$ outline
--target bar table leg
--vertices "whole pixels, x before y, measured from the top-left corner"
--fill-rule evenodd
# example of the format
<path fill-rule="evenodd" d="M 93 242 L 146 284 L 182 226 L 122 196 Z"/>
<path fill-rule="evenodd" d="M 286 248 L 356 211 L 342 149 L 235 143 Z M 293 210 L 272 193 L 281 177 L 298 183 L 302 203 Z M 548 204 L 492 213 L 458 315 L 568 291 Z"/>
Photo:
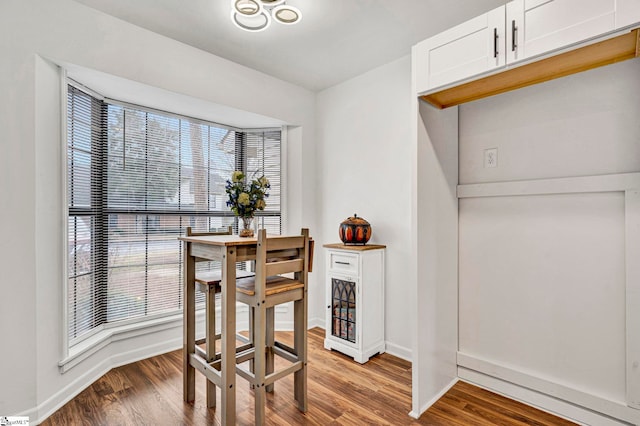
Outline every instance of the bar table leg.
<path fill-rule="evenodd" d="M 221 338 L 222 342 L 221 353 L 221 399 L 222 411 L 221 416 L 223 425 L 234 425 L 236 416 L 235 410 L 236 406 L 235 383 L 236 366 L 235 359 L 236 321 L 236 291 L 235 287 L 236 279 L 236 249 L 232 246 L 228 246 L 222 260 L 221 305 L 222 303 L 221 316 Z"/>
<path fill-rule="evenodd" d="M 183 293 L 184 297 L 183 302 L 184 309 L 183 314 L 183 343 L 183 399 L 187 402 L 191 402 L 195 400 L 195 369 L 190 364 L 190 355 L 195 352 L 195 259 L 190 255 L 191 243 L 183 242 L 183 258 L 184 264 Z"/>

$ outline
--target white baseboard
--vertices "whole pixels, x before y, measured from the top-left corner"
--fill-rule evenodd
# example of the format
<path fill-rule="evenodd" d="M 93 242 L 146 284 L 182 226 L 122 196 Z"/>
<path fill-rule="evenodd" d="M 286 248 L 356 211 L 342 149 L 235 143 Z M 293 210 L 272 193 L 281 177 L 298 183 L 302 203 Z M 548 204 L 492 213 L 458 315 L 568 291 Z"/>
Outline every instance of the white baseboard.
<path fill-rule="evenodd" d="M 29 410 L 18 413 L 14 416 L 25 417 L 29 418 L 29 424 L 32 425 L 36 425 L 40 423 L 43 419 L 36 421 L 32 419 L 37 419 L 38 415 L 38 407 L 34 407 L 30 409 Z"/>
<path fill-rule="evenodd" d="M 437 394 L 421 407 L 419 412 L 417 413 L 413 410 L 407 414 L 412 418 L 417 419 L 442 397 L 458 382 L 458 378 L 454 378 L 453 380 L 437 393 Z"/>
<path fill-rule="evenodd" d="M 640 411 L 629 407 L 624 403 L 614 401 L 538 377 L 511 367 L 496 364 L 491 362 L 468 354 L 458 353 L 458 376 L 463 380 L 476 384 L 551 413 L 558 416 L 589 425 L 618 425 L 640 424 Z"/>
<path fill-rule="evenodd" d="M 318 328 L 325 329 L 325 322 L 324 318 L 313 318 L 308 319 L 308 329 L 314 328 Z"/>
<path fill-rule="evenodd" d="M 385 353 L 395 356 L 406 361 L 411 362 L 412 360 L 412 352 L 410 349 L 385 341 Z M 325 330 L 325 320 L 322 318 L 315 318 L 313 319 L 309 319 L 308 324 L 308 329 L 315 328 L 320 328 Z"/>
<path fill-rule="evenodd" d="M 412 350 L 395 344 L 388 341 L 386 341 L 386 347 L 385 352 L 402 359 L 411 363 L 412 359 Z"/>
<path fill-rule="evenodd" d="M 459 366 L 459 374 L 460 380 L 485 389 L 535 408 L 576 423 L 580 425 L 615 426 L 632 426 L 631 423 L 623 422 L 566 402 L 544 394 L 471 370 Z"/>

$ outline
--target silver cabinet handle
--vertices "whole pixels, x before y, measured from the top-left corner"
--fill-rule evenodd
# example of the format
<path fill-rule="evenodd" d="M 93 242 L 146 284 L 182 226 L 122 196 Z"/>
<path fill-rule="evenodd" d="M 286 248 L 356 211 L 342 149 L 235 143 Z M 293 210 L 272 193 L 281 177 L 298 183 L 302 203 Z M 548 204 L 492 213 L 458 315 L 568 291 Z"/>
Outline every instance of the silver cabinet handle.
<path fill-rule="evenodd" d="M 350 262 L 335 261 L 336 264 L 346 265 L 350 265 Z"/>

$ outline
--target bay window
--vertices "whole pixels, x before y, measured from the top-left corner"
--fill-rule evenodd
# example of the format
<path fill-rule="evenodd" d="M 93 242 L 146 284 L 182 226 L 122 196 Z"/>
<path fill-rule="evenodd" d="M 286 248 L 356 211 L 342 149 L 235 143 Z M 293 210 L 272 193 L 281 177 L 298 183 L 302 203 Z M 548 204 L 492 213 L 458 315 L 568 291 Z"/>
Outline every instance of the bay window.
<path fill-rule="evenodd" d="M 106 100 L 69 85 L 67 103 L 68 280 L 67 285 L 68 341 L 71 346 L 105 327 L 182 313 L 182 247 L 177 239 L 188 225 L 198 230 L 210 230 L 238 226 L 237 220 L 226 205 L 225 183 L 234 170 L 242 170 L 250 178 L 265 175 L 272 184 L 266 209 L 257 214 L 258 225 L 277 235 L 281 229 L 281 174 L 280 169 L 281 129 L 239 129 L 142 107 Z M 207 269 L 213 265 L 198 265 Z"/>

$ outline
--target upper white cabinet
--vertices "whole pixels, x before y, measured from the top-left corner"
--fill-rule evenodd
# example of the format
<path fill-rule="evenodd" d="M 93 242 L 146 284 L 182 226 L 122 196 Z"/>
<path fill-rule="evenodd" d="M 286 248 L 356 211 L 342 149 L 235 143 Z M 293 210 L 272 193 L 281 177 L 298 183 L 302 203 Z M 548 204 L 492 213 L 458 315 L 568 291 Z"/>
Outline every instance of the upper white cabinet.
<path fill-rule="evenodd" d="M 531 63 L 536 57 L 549 56 L 585 45 L 592 41 L 598 41 L 620 30 L 640 26 L 640 0 L 513 0 L 505 5 L 430 38 L 416 45 L 413 49 L 416 90 L 418 94 L 434 93 L 443 88 L 457 87 L 456 82 L 465 83 L 494 73 L 502 68 L 510 69 L 525 63 Z M 532 75 L 530 80 L 535 81 L 537 76 Z"/>
<path fill-rule="evenodd" d="M 505 19 L 506 45 L 506 61 L 508 64 L 513 63 L 523 58 L 522 47 L 525 38 L 524 23 L 524 0 L 515 0 L 506 4 L 505 9 L 506 15 Z"/>
<path fill-rule="evenodd" d="M 640 0 L 616 0 L 616 11 L 615 28 L 617 29 L 626 27 L 635 24 L 640 23 Z"/>
<path fill-rule="evenodd" d="M 418 92 L 426 91 L 436 87 L 443 86 L 505 65 L 505 5 L 439 34 L 422 42 L 415 46 L 416 64 L 416 84 Z"/>
<path fill-rule="evenodd" d="M 518 56 L 516 60 L 525 59 L 572 45 L 587 40 L 615 29 L 616 0 L 515 0 L 509 9 L 512 14 L 511 18 L 523 22 L 522 28 L 517 33 L 518 41 L 517 45 Z M 508 25 L 511 21 L 508 16 Z"/>

